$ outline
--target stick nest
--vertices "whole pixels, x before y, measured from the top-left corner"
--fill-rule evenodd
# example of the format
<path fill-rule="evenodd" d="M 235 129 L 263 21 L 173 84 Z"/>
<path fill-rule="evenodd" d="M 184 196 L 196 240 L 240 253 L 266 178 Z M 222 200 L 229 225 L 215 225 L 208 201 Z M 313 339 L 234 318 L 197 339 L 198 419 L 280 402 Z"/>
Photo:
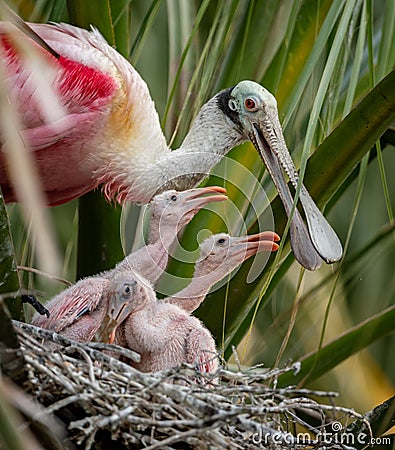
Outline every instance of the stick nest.
<path fill-rule="evenodd" d="M 222 367 L 216 375 L 220 380 L 218 385 L 206 386 L 212 379 L 209 375 L 197 373 L 193 367 L 188 366 L 156 373 L 142 373 L 110 356 L 106 344 L 79 344 L 55 333 L 22 323 L 14 322 L 28 369 L 28 378 L 23 389 L 44 406 L 37 414 L 56 415 L 63 423 L 67 431 L 67 440 L 62 441 L 62 448 L 100 449 L 104 448 L 119 449 L 214 449 L 266 449 L 347 448 L 337 443 L 335 425 L 346 424 L 363 417 L 352 410 L 334 405 L 336 393 L 306 390 L 293 387 L 277 388 L 277 377 L 284 372 L 298 370 L 298 363 L 283 369 L 264 370 L 259 368 L 235 372 Z M 297 433 L 304 433 L 303 443 Z M 325 431 L 325 442 L 320 438 Z M 201 383 L 204 376 L 206 385 Z"/>

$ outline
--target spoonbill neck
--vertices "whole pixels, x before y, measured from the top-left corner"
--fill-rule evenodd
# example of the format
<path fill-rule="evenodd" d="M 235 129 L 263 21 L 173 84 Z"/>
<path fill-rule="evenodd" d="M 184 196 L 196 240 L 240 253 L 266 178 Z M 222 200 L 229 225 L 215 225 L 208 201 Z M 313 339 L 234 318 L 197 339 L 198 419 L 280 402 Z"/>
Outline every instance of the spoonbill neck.
<path fill-rule="evenodd" d="M 195 186 L 208 176 L 211 170 L 231 149 L 247 140 L 235 127 L 233 123 L 228 119 L 218 107 L 216 96 L 203 106 L 193 123 L 181 146 L 173 151 L 167 148 L 150 156 L 148 150 L 140 153 L 141 163 L 128 165 L 124 163 L 124 170 L 130 170 L 127 184 L 129 188 L 128 192 L 121 191 L 119 195 L 121 201 L 125 200 L 135 202 L 146 203 L 155 195 L 169 189 L 174 189 L 181 191 L 189 189 Z"/>

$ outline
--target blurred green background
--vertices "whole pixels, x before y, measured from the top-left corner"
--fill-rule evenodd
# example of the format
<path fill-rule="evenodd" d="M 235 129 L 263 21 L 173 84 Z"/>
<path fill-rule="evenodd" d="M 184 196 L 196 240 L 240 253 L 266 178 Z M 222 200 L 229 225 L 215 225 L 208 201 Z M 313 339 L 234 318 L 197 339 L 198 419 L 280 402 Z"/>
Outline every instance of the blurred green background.
<path fill-rule="evenodd" d="M 319 205 L 326 208 L 328 218 L 344 244 L 345 254 L 343 262 L 307 273 L 293 260 L 287 241 L 275 261 L 273 256 L 254 283 L 246 282 L 250 261 L 226 285 L 210 294 L 197 314 L 213 332 L 219 346 L 228 358 L 236 346 L 242 365 L 262 364 L 270 367 L 299 359 L 311 352 L 315 354 L 306 386 L 340 391 L 340 403 L 364 412 L 394 394 L 395 372 L 394 343 L 395 256 L 393 211 L 395 199 L 395 162 L 393 121 L 394 117 L 395 5 L 394 1 L 330 0 L 262 0 L 250 1 L 122 0 L 89 2 L 54 0 L 8 2 L 26 19 L 39 22 L 64 21 L 82 25 L 93 24 L 130 60 L 148 84 L 168 139 L 174 148 L 183 140 L 192 119 L 203 103 L 222 88 L 231 86 L 243 79 L 252 79 L 262 84 L 276 96 L 287 143 L 296 165 L 306 171 L 306 184 Z M 113 207 L 106 208 L 99 193 L 86 199 L 51 208 L 50 213 L 62 259 L 63 271 L 57 275 L 68 280 L 112 266 L 119 259 L 123 220 Z M 257 219 L 246 197 L 236 188 L 244 184 L 238 172 L 224 162 L 206 184 L 223 184 L 242 215 L 232 219 L 232 233 L 257 231 Z M 249 143 L 231 151 L 229 156 L 245 165 L 261 182 L 272 205 L 266 212 L 270 219 L 273 210 L 275 231 L 282 232 L 286 221 L 274 188 L 257 154 Z M 8 209 L 18 265 L 37 268 L 34 244 L 29 236 L 29 226 L 23 222 L 20 205 L 9 205 Z M 217 214 L 202 211 L 183 234 L 182 246 L 196 250 L 198 230 L 224 231 L 224 222 L 219 216 L 228 214 L 222 204 Z M 65 287 L 47 277 L 24 270 L 23 284 L 45 300 Z M 136 231 L 139 208 L 133 207 L 124 239 L 130 243 L 142 239 Z M 168 270 L 175 276 L 189 277 L 192 268 L 173 260 Z M 96 267 L 91 265 L 98 260 L 92 252 L 111 241 L 107 258 Z M 368 93 L 368 97 L 355 121 L 346 117 Z M 158 288 L 161 292 L 177 290 L 166 278 Z M 86 236 L 99 224 L 105 231 L 78 241 L 78 234 Z M 290 383 L 301 382 L 308 372 L 302 372 L 302 377 L 284 380 Z M 387 76 L 387 81 L 383 92 L 375 87 Z M 334 340 L 326 353 L 319 348 Z M 375 146 L 376 139 L 384 133 L 381 143 Z"/>

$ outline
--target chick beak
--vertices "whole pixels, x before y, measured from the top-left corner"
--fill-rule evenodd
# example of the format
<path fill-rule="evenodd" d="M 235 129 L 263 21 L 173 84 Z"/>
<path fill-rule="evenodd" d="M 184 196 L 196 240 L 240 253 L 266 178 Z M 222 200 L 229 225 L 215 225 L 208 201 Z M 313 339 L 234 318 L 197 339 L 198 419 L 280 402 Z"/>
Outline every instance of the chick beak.
<path fill-rule="evenodd" d="M 115 334 L 118 327 L 129 315 L 131 311 L 132 306 L 131 306 L 130 302 L 125 302 L 119 303 L 121 302 L 113 300 L 110 309 L 109 318 L 112 325 L 112 330 L 109 338 L 108 343 L 112 344 L 115 339 Z"/>

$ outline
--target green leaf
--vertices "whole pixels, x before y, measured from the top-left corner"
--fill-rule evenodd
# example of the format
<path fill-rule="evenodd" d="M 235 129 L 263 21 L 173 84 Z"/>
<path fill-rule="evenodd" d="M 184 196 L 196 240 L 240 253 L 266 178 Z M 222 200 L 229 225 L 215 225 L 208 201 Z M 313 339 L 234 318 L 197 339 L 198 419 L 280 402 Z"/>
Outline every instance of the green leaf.
<path fill-rule="evenodd" d="M 301 369 L 297 374 L 287 373 L 280 376 L 278 380 L 279 386 L 285 386 L 311 382 L 326 373 L 333 368 L 349 357 L 363 349 L 380 338 L 395 330 L 395 305 L 382 312 L 353 327 L 333 341 L 322 347 L 322 349 L 301 359 Z"/>
<path fill-rule="evenodd" d="M 114 267 L 116 263 L 123 259 L 124 255 L 120 239 L 120 229 L 121 207 L 115 207 L 107 202 L 99 191 L 86 193 L 79 201 L 79 205 L 78 210 L 79 216 L 77 270 L 77 279 L 90 275 L 96 274 L 104 270 L 110 269 Z"/>
<path fill-rule="evenodd" d="M 19 320 L 23 315 L 20 298 L 16 296 L 20 288 L 18 275 L 15 260 L 14 250 L 10 231 L 7 211 L 4 202 L 0 189 L 0 361 L 1 371 L 21 383 L 26 377 L 26 373 L 23 356 L 19 350 L 19 343 L 10 318 L 9 311 L 15 319 Z"/>
<path fill-rule="evenodd" d="M 395 71 L 392 71 L 366 96 L 320 145 L 308 161 L 305 178 L 305 184 L 318 205 L 324 205 L 342 184 L 363 156 L 367 152 L 395 118 L 395 90 L 391 89 L 395 82 Z M 267 282 L 271 267 L 269 262 L 261 279 L 252 285 L 245 285 L 246 270 L 240 270 L 232 279 L 229 286 L 228 309 L 225 356 L 229 356 L 231 352 L 231 346 L 240 343 L 240 338 L 249 329 L 257 302 L 260 298 L 259 308 L 263 306 L 268 297 L 262 289 Z M 212 313 L 206 315 L 205 310 L 209 302 L 215 304 L 224 298 L 225 292 L 224 288 L 217 291 L 207 299 L 205 304 L 199 309 L 199 316 L 206 321 L 216 336 L 221 336 L 221 325 L 213 317 Z M 277 197 L 271 204 L 276 226 L 276 231 L 281 234 L 286 222 L 281 201 Z M 240 284 L 244 284 L 243 297 L 231 295 Z M 250 232 L 256 232 L 256 228 L 251 228 Z M 239 311 L 244 311 L 242 316 Z"/>
<path fill-rule="evenodd" d="M 115 45 L 115 35 L 112 21 L 110 1 L 108 0 L 98 0 L 94 2 L 83 2 L 76 0 L 67 0 L 67 7 L 71 23 L 80 27 L 90 29 L 88 28 L 92 25 L 96 26 L 110 44 L 111 45 Z"/>
<path fill-rule="evenodd" d="M 5 301 L 8 308 L 13 318 L 20 320 L 22 316 L 22 308 L 20 298 L 15 298 L 20 289 L 13 244 L 9 226 L 8 214 L 4 202 L 3 197 L 0 190 L 0 294 Z M 10 294 L 14 294 L 12 297 L 6 297 Z"/>

